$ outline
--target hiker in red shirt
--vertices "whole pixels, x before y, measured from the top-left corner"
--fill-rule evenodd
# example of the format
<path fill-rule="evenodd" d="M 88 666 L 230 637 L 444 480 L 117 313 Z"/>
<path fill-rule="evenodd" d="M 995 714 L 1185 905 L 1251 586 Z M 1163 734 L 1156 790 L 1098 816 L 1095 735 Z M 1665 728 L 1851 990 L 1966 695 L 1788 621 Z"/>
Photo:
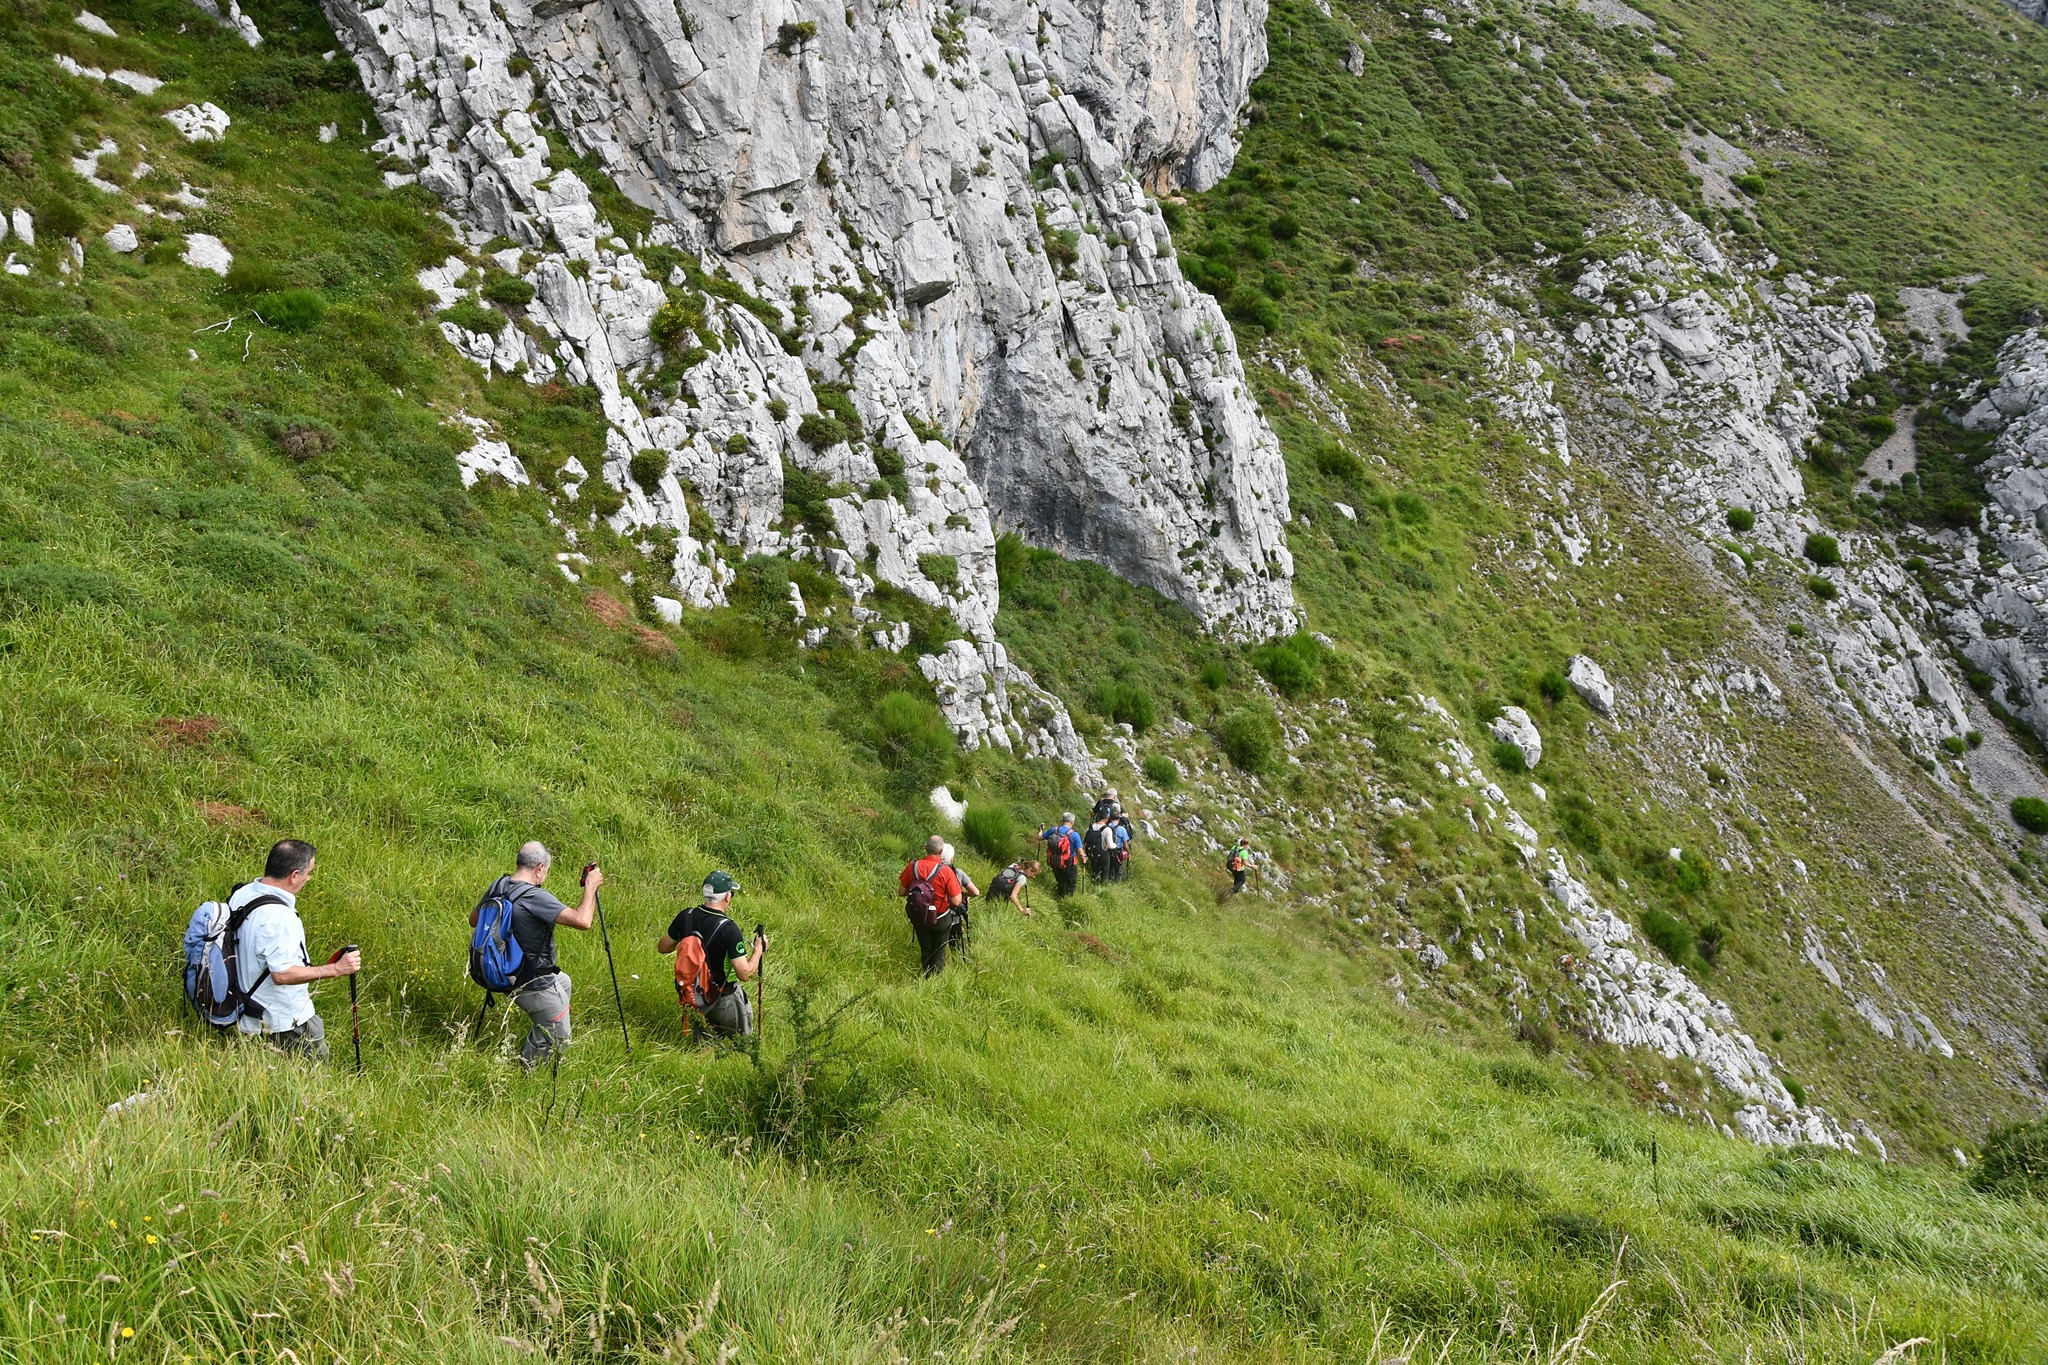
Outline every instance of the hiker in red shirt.
<path fill-rule="evenodd" d="M 958 945 L 962 935 L 964 895 L 958 876 L 944 858 L 945 840 L 936 834 L 927 840 L 925 855 L 908 863 L 899 880 L 905 899 L 905 911 L 917 937 L 925 976 L 935 975 L 945 967 L 948 945 Z"/>

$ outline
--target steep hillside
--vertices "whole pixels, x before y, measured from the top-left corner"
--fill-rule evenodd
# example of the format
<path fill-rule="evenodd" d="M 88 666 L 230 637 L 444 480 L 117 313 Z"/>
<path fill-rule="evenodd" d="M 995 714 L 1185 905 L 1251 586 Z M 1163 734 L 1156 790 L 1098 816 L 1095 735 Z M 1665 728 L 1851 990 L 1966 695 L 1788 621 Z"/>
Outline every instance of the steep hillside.
<path fill-rule="evenodd" d="M 765 1359 L 1844 1360 L 2039 1358 L 2048 1345 L 2040 1200 L 1993 1132 L 2048 1095 L 2047 863 L 2007 803 L 2043 793 L 2036 476 L 2044 451 L 2041 105 L 2048 35 L 1997 8 L 1334 7 L 743 8 L 142 4 L 82 13 L 23 1 L 0 9 L 0 658 L 9 857 L 0 861 L 2 1316 L 22 1359 Z M 338 1063 L 313 1071 L 197 1037 L 174 984 L 176 929 L 288 832 L 321 846 L 305 909 L 315 952 L 363 944 L 360 1078 L 341 990 L 320 988 Z M 594 935 L 565 935 L 579 1037 L 558 1079 L 521 1073 L 462 973 L 464 912 L 523 837 L 605 863 L 623 1021 Z M 1018 916 L 983 907 L 967 965 L 924 983 L 891 885 L 944 783 L 970 806 L 962 857 L 980 877 L 1104 781 L 1146 812 L 1133 880 Z M 732 868 L 775 939 L 759 1050 L 687 1047 L 654 938 L 709 866 Z M 1260 848 L 1256 890 L 1230 899 L 1219 845 L 1246 830 Z"/>

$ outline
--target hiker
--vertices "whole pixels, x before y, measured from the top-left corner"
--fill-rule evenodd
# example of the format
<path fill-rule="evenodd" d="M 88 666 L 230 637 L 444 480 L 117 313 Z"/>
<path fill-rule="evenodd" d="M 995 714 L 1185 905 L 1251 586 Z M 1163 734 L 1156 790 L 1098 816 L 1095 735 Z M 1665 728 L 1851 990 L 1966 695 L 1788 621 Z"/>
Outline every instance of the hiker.
<path fill-rule="evenodd" d="M 1130 855 L 1130 844 L 1134 836 L 1134 830 L 1131 821 L 1119 805 L 1107 828 L 1105 837 L 1108 844 L 1108 881 L 1123 882 Z"/>
<path fill-rule="evenodd" d="M 966 870 L 956 865 L 954 845 L 947 843 L 942 847 L 941 856 L 944 863 L 952 871 L 960 886 L 962 899 L 959 909 L 960 925 L 956 938 L 956 950 L 964 951 L 971 941 L 971 931 L 970 902 L 983 894 Z"/>
<path fill-rule="evenodd" d="M 1246 837 L 1241 834 L 1226 854 L 1225 867 L 1233 877 L 1232 894 L 1240 894 L 1246 889 L 1246 881 L 1252 858 Z"/>
<path fill-rule="evenodd" d="M 1098 885 L 1114 879 L 1114 871 L 1117 866 L 1117 828 L 1112 814 L 1102 812 L 1092 820 L 1083 839 L 1083 847 L 1092 881 Z"/>
<path fill-rule="evenodd" d="M 523 955 L 512 977 L 511 999 L 532 1021 L 521 1048 L 521 1061 L 529 1069 L 570 1042 L 571 978 L 556 965 L 555 929 L 589 930 L 595 922 L 597 893 L 605 878 L 596 863 L 587 868 L 579 904 L 571 909 L 542 887 L 551 869 L 552 855 L 539 841 L 530 841 L 519 846 L 514 873 L 496 879 L 469 918 L 473 928 L 485 903 L 501 897 L 510 907 L 511 936 Z"/>
<path fill-rule="evenodd" d="M 907 865 L 898 881 L 905 897 L 906 916 L 910 919 L 918 941 L 924 975 L 932 977 L 944 969 L 948 947 L 957 945 L 963 933 L 964 895 L 957 873 L 945 860 L 947 845 L 941 836 L 933 835 L 927 840 L 925 854 Z"/>
<path fill-rule="evenodd" d="M 1095 820 L 1112 819 L 1121 812 L 1119 792 L 1116 788 L 1106 788 L 1092 809 L 1091 818 Z"/>
<path fill-rule="evenodd" d="M 1037 837 L 1047 845 L 1047 860 L 1055 873 L 1055 896 L 1062 899 L 1075 893 L 1081 857 L 1082 838 L 1074 827 L 1076 818 L 1072 811 L 1063 812 L 1060 824 L 1041 831 Z"/>
<path fill-rule="evenodd" d="M 329 1054 L 323 1022 L 314 1007 L 309 988 L 310 982 L 353 975 L 361 969 L 360 953 L 350 952 L 329 963 L 311 964 L 295 899 L 315 872 L 315 848 L 306 841 L 288 838 L 276 842 L 268 853 L 263 877 L 237 888 L 226 901 L 229 918 L 249 907 L 234 937 L 238 979 L 247 983 L 249 1002 L 236 1027 L 245 1034 L 259 1035 L 279 1050 L 326 1060 Z"/>
<path fill-rule="evenodd" d="M 1027 918 L 1032 912 L 1025 897 L 1029 881 L 1041 875 L 1041 864 L 1034 860 L 1020 860 L 1009 865 L 997 875 L 988 891 L 988 899 L 994 902 L 1008 902 Z"/>
<path fill-rule="evenodd" d="M 744 1037 L 754 1033 L 754 1013 L 743 984 L 758 976 L 767 944 L 766 935 L 757 931 L 750 952 L 743 932 L 729 916 L 730 900 L 741 887 L 733 877 L 720 870 L 707 874 L 700 888 L 701 905 L 681 911 L 657 942 L 658 952 L 675 955 L 675 978 L 681 1007 L 691 1016 L 692 1041 L 701 1037 L 699 1023 L 721 1037 Z"/>

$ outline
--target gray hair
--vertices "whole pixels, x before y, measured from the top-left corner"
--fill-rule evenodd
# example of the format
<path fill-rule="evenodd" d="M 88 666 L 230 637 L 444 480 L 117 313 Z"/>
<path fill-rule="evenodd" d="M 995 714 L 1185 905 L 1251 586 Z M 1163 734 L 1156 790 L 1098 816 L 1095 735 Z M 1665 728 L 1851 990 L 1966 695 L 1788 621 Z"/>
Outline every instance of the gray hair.
<path fill-rule="evenodd" d="M 523 870 L 532 870 L 550 866 L 553 858 L 546 847 L 538 841 L 528 841 L 520 846 L 516 858 L 516 868 Z"/>
<path fill-rule="evenodd" d="M 942 836 L 935 834 L 928 838 L 925 846 L 927 854 L 941 854 L 945 846 L 945 841 Z"/>
<path fill-rule="evenodd" d="M 1062 823 L 1071 824 L 1075 821 L 1076 817 L 1075 813 L 1071 811 L 1063 812 L 1062 819 Z"/>

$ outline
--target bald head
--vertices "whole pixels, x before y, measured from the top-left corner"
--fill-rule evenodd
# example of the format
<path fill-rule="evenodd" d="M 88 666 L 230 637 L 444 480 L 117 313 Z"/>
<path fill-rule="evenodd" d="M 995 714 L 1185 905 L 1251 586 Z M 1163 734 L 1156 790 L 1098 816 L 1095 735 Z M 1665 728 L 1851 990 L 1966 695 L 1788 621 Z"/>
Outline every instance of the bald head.
<path fill-rule="evenodd" d="M 549 851 L 540 841 L 528 841 L 520 846 L 516 858 L 516 865 L 519 870 L 532 871 L 546 868 L 551 865 L 552 858 Z"/>

